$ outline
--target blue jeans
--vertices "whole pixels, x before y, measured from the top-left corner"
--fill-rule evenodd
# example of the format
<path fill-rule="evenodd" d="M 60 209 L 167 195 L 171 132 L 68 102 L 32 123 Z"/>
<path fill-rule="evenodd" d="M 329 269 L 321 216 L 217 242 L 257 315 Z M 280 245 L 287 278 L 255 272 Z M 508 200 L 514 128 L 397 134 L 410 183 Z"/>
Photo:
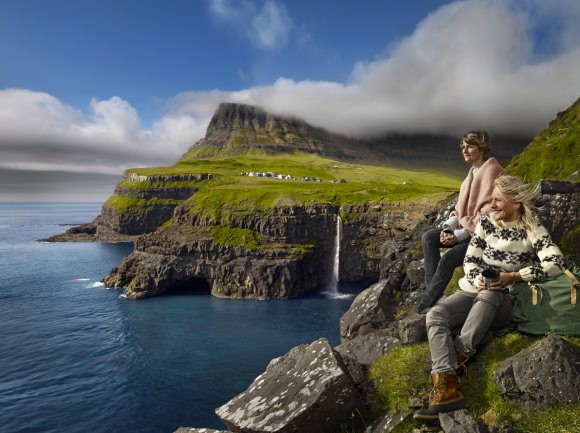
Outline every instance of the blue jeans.
<path fill-rule="evenodd" d="M 470 238 L 458 243 L 452 247 L 442 256 L 439 249 L 447 247 L 440 242 L 440 234 L 442 230 L 438 227 L 425 232 L 422 236 L 422 241 L 424 260 L 425 280 L 426 288 L 423 296 L 418 303 L 415 311 L 419 313 L 432 305 L 442 296 L 445 289 L 451 279 L 456 268 L 463 265 L 463 261 L 469 244 Z"/>

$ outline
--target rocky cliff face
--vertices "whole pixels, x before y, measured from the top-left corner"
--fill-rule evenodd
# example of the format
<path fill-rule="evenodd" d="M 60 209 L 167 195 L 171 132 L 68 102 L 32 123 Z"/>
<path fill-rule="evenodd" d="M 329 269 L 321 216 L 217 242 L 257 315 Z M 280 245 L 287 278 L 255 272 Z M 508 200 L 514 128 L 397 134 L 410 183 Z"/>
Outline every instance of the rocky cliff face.
<path fill-rule="evenodd" d="M 157 175 L 151 176 L 139 175 L 130 171 L 125 174 L 124 180 L 115 189 L 113 197 L 105 202 L 102 208 L 98 224 L 102 231 L 109 231 L 129 235 L 138 235 L 154 231 L 162 224 L 170 219 L 176 206 L 188 198 L 198 190 L 196 183 L 212 178 L 210 174 Z"/>
<path fill-rule="evenodd" d="M 210 121 L 205 137 L 198 142 L 184 155 L 183 160 L 199 157 L 240 155 L 250 151 L 261 151 L 265 153 L 298 152 L 315 153 L 322 156 L 343 159 L 359 159 L 362 155 L 355 140 L 312 126 L 299 119 L 276 116 L 257 107 L 242 104 L 222 103 Z"/>
<path fill-rule="evenodd" d="M 66 233 L 42 240 L 49 242 L 67 242 L 71 241 L 86 242 L 132 242 L 139 235 L 152 232 L 158 229 L 160 225 L 171 219 L 175 208 L 198 190 L 197 183 L 213 178 L 211 174 L 185 174 L 157 175 L 151 176 L 138 174 L 128 169 L 123 180 L 116 186 L 113 196 L 103 204 L 100 215 L 96 217 L 93 222 L 69 229 Z"/>
<path fill-rule="evenodd" d="M 369 281 L 378 279 L 385 240 L 403 238 L 408 232 L 409 228 L 422 219 L 428 203 L 415 202 L 352 206 L 341 209 L 325 204 L 274 208 L 265 215 L 245 215 L 230 220 L 227 228 L 191 213 L 186 204 L 175 208 L 172 224 L 160 231 L 142 236 L 136 240 L 134 252 L 103 281 L 109 287 L 125 287 L 125 295 L 135 299 L 162 294 L 168 291 L 186 288 L 211 291 L 214 296 L 223 297 L 264 299 L 297 297 L 315 289 L 324 288 L 329 280 L 334 260 L 334 247 L 339 211 L 343 216 L 343 234 L 341 240 L 340 279 L 348 281 Z M 233 236 L 244 236 L 248 238 L 238 245 Z M 231 236 L 224 239 L 223 233 Z"/>

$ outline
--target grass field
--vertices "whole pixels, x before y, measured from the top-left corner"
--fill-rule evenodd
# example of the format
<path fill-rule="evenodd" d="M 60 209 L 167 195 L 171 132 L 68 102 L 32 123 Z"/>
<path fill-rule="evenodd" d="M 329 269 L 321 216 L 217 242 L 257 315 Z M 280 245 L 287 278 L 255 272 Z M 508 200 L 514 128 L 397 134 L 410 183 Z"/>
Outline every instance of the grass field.
<path fill-rule="evenodd" d="M 341 162 L 322 158 L 316 155 L 298 153 L 277 155 L 249 154 L 240 156 L 180 162 L 171 167 L 153 167 L 128 170 L 140 175 L 153 176 L 193 173 L 210 173 L 214 177 L 210 180 L 194 183 L 200 190 L 187 201 L 193 212 L 212 218 L 219 218 L 234 212 L 259 212 L 277 206 L 300 205 L 311 203 L 326 203 L 338 206 L 368 202 L 391 201 L 405 201 L 423 198 L 436 202 L 458 190 L 461 180 L 458 176 L 429 171 Z M 251 177 L 240 174 L 251 171 L 272 173 L 292 176 L 296 180 L 285 180 L 263 177 Z M 132 187 L 142 188 L 151 187 L 150 183 L 137 182 Z M 299 180 L 306 176 L 320 180 L 320 182 Z M 332 183 L 341 178 L 345 183 Z M 124 186 L 130 187 L 129 182 L 124 181 Z M 187 185 L 181 181 L 180 186 Z"/>

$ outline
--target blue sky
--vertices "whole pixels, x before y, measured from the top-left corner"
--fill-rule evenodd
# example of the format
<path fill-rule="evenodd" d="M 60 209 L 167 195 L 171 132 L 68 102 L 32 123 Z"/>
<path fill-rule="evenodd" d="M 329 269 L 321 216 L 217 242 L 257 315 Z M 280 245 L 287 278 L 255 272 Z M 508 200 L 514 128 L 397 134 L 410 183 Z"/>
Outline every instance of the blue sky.
<path fill-rule="evenodd" d="M 389 2 L 381 0 L 359 2 L 330 0 L 278 2 L 249 1 L 165 0 L 132 1 L 126 0 L 24 0 L 1 2 L 0 27 L 0 51 L 2 58 L 1 85 L 5 88 L 20 88 L 49 93 L 64 103 L 85 110 L 92 98 L 103 100 L 118 95 L 138 110 L 143 126 L 148 127 L 163 111 L 165 101 L 184 91 L 235 90 L 273 83 L 279 76 L 297 80 L 320 80 L 347 83 L 357 62 L 372 60 L 388 49 L 389 45 L 411 33 L 418 22 L 437 6 L 449 2 L 424 0 Z M 260 15 L 267 17 L 279 16 L 278 24 L 265 22 L 260 33 L 253 23 Z"/>
<path fill-rule="evenodd" d="M 469 128 L 485 127 L 493 133 L 535 134 L 580 95 L 580 2 L 576 0 L 357 1 L 343 0 L 148 0 L 0 0 L 0 172 L 0 179 L 31 179 L 29 189 L 4 182 L 0 188 L 0 199 L 106 197 L 125 167 L 171 164 L 203 135 L 212 113 L 220 102 L 229 101 L 257 104 L 274 113 L 294 115 L 331 130 L 358 136 L 415 131 L 458 134 Z M 91 194 L 82 194 L 81 176 L 75 190 L 65 191 L 66 183 L 43 182 L 59 173 L 65 178 L 91 174 Z M 33 179 L 43 184 L 42 194 Z"/>

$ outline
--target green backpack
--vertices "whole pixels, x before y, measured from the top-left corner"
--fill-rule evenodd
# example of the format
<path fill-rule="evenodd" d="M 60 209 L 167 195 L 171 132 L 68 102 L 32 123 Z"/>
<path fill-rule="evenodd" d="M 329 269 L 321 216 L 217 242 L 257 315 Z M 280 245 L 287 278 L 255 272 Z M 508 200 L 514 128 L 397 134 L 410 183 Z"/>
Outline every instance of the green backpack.
<path fill-rule="evenodd" d="M 580 269 L 573 264 L 563 274 L 540 281 L 532 282 L 520 282 L 512 285 L 509 292 L 516 296 L 512 312 L 514 321 L 518 330 L 529 334 L 540 335 L 552 333 L 568 335 L 580 335 L 580 305 L 577 301 L 578 292 L 580 292 L 580 283 L 576 275 L 580 275 Z"/>

